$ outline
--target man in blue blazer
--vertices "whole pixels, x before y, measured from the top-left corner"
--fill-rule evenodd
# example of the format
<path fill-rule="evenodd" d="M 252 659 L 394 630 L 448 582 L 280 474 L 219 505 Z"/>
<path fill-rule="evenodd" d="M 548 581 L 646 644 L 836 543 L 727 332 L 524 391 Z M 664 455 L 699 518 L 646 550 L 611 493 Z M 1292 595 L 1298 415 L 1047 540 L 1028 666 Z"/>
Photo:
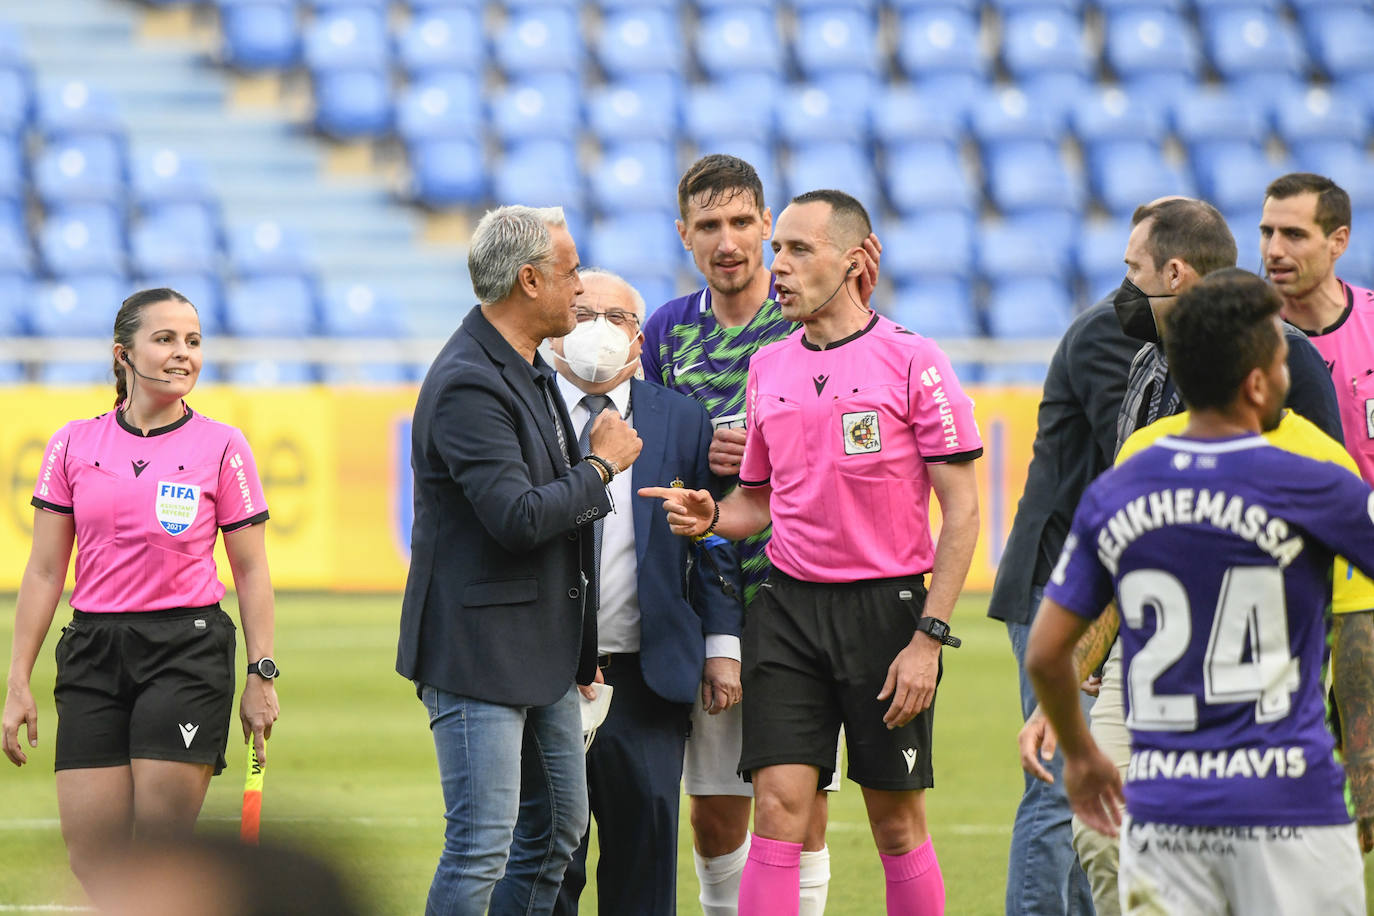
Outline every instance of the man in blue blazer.
<path fill-rule="evenodd" d="M 596 672 L 596 609 L 586 593 L 596 585 L 591 522 L 611 509 L 606 486 L 638 456 L 641 444 L 633 430 L 613 413 L 598 418 L 583 450 L 556 389 L 555 374 L 535 349 L 543 339 L 573 330 L 575 296 L 581 292 L 576 249 L 559 208 L 502 207 L 486 214 L 476 227 L 469 250 L 469 268 L 479 302 L 432 363 L 419 394 L 413 421 L 414 514 L 411 562 L 402 608 L 396 671 L 414 682 L 427 711 L 436 748 L 446 810 L 445 844 L 425 906 L 427 914 L 550 913 L 566 868 L 588 825 L 588 808 L 577 683 L 590 684 Z"/>
<path fill-rule="evenodd" d="M 600 854 L 597 879 L 600 914 L 676 915 L 677 836 L 683 757 L 693 703 L 699 698 L 710 712 L 721 712 L 740 700 L 739 643 L 743 613 L 735 547 L 720 538 L 698 543 L 674 536 L 653 502 L 634 495 L 640 486 L 717 487 L 707 460 L 713 431 L 705 409 L 690 398 L 637 378 L 645 307 L 642 297 L 624 279 L 600 270 L 582 272 L 583 293 L 577 297 L 577 327 L 563 339 L 549 341 L 560 390 L 577 430 L 593 423 L 602 412 L 624 417 L 644 443 L 631 475 L 616 478 L 608 487 L 614 511 L 593 524 L 594 549 L 599 559 L 598 676 L 614 688 L 608 715 L 589 748 L 587 766 L 591 809 L 597 820 Z M 585 840 L 569 867 L 556 912 L 574 916 L 585 879 Z"/>

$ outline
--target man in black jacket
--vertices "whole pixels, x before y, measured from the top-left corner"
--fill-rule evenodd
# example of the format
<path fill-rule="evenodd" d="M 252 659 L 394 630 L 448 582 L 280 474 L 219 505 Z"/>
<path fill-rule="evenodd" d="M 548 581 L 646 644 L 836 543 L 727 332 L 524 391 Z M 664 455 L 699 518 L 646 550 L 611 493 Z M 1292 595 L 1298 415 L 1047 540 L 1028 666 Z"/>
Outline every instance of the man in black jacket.
<path fill-rule="evenodd" d="M 596 576 L 591 523 L 612 508 L 605 487 L 640 454 L 641 440 L 613 410 L 600 413 L 590 432 L 589 454 L 582 456 L 552 370 L 535 349 L 545 338 L 564 336 L 576 326 L 574 298 L 582 289 L 576 248 L 559 208 L 502 207 L 483 216 L 469 248 L 469 268 L 479 302 L 437 356 L 421 386 L 413 422 L 414 515 L 411 564 L 403 601 L 396 671 L 414 682 L 430 719 L 446 806 L 445 846 L 427 899 L 426 914 L 513 914 L 551 911 L 568 863 L 588 825 L 587 787 L 577 684 L 590 684 L 596 675 L 596 608 L 585 599 Z"/>

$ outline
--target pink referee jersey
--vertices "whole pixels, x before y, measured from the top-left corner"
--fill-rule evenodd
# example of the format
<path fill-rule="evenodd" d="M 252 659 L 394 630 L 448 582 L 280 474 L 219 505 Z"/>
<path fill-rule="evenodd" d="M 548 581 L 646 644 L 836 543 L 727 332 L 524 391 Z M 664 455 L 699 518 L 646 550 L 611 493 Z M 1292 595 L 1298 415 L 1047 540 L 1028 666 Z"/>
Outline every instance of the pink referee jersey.
<path fill-rule="evenodd" d="M 51 437 L 31 502 L 40 509 L 74 516 L 77 546 L 73 607 L 86 613 L 131 612 L 212 605 L 222 598 L 226 587 L 219 581 L 213 551 L 217 530 L 230 531 L 267 520 L 268 511 L 251 451 L 240 430 L 186 410 L 181 420 L 143 435 L 115 409 L 92 419 L 69 422 Z"/>
<path fill-rule="evenodd" d="M 983 453 L 970 400 L 961 389 L 945 355 L 935 343 L 876 314 L 863 330 L 822 350 L 806 340 L 802 331 L 759 350 L 750 363 L 746 401 L 748 436 L 739 480 L 742 486 L 770 486 L 773 535 L 766 552 L 775 566 L 796 579 L 819 582 L 844 582 L 922 574 L 931 570 L 935 552 L 928 518 L 931 483 L 925 464 L 970 460 Z"/>
<path fill-rule="evenodd" d="M 1340 411 L 1345 448 L 1354 459 L 1364 480 L 1374 486 L 1374 291 L 1351 286 L 1342 282 L 1348 305 L 1347 313 L 1336 325 L 1310 337 L 1330 369 Z"/>

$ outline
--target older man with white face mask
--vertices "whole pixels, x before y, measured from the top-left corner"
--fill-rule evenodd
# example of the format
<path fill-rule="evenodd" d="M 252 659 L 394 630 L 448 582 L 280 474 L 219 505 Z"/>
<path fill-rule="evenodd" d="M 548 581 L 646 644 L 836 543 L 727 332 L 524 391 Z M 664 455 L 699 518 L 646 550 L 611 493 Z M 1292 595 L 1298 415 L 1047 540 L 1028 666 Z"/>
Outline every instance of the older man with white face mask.
<path fill-rule="evenodd" d="M 576 328 L 545 345 L 559 374 L 558 386 L 576 428 L 586 436 L 599 412 L 614 409 L 646 444 L 631 473 L 616 476 L 608 487 L 614 510 L 596 524 L 595 543 L 599 567 L 598 678 L 614 688 L 609 713 L 588 750 L 587 767 L 590 801 L 599 836 L 598 898 L 600 913 L 675 914 L 679 788 L 692 704 L 700 692 L 704 707 L 717 714 L 740 700 L 739 645 L 742 617 L 737 555 L 731 543 L 715 537 L 696 543 L 674 536 L 655 504 L 634 494 L 643 485 L 719 488 L 708 467 L 712 430 L 706 410 L 693 399 L 637 378 L 645 307 L 642 297 L 623 279 L 602 271 L 585 269 L 576 303 Z M 555 913 L 574 915 L 585 878 L 586 839 L 567 871 Z"/>

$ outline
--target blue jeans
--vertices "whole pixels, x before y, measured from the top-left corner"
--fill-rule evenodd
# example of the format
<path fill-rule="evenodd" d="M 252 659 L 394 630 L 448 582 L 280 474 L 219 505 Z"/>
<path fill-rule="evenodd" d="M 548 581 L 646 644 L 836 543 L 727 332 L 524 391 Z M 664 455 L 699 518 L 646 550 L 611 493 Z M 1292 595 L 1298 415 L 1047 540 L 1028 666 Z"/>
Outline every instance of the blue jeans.
<path fill-rule="evenodd" d="M 558 701 L 545 707 L 511 707 L 486 702 L 421 685 L 421 698 L 427 710 L 435 743 L 445 805 L 445 843 L 427 899 L 426 916 L 467 916 L 551 913 L 566 869 L 588 826 L 589 810 L 578 694 L 574 686 Z"/>
<path fill-rule="evenodd" d="M 1055 777 L 1054 784 L 1047 784 L 1024 773 L 1024 792 L 1016 814 L 1010 848 L 1005 907 L 1006 916 L 1086 916 L 1094 913 L 1090 885 L 1072 847 L 1071 812 L 1063 787 L 1061 754 L 1057 752 L 1046 767 Z M 1006 625 L 1018 667 L 1023 721 L 1036 707 L 1036 698 L 1025 669 L 1025 652 L 1030 625 L 1007 621 Z M 1035 587 L 1031 595 L 1032 618 L 1042 598 L 1042 588 Z M 1082 693 L 1086 712 L 1093 699 Z"/>

